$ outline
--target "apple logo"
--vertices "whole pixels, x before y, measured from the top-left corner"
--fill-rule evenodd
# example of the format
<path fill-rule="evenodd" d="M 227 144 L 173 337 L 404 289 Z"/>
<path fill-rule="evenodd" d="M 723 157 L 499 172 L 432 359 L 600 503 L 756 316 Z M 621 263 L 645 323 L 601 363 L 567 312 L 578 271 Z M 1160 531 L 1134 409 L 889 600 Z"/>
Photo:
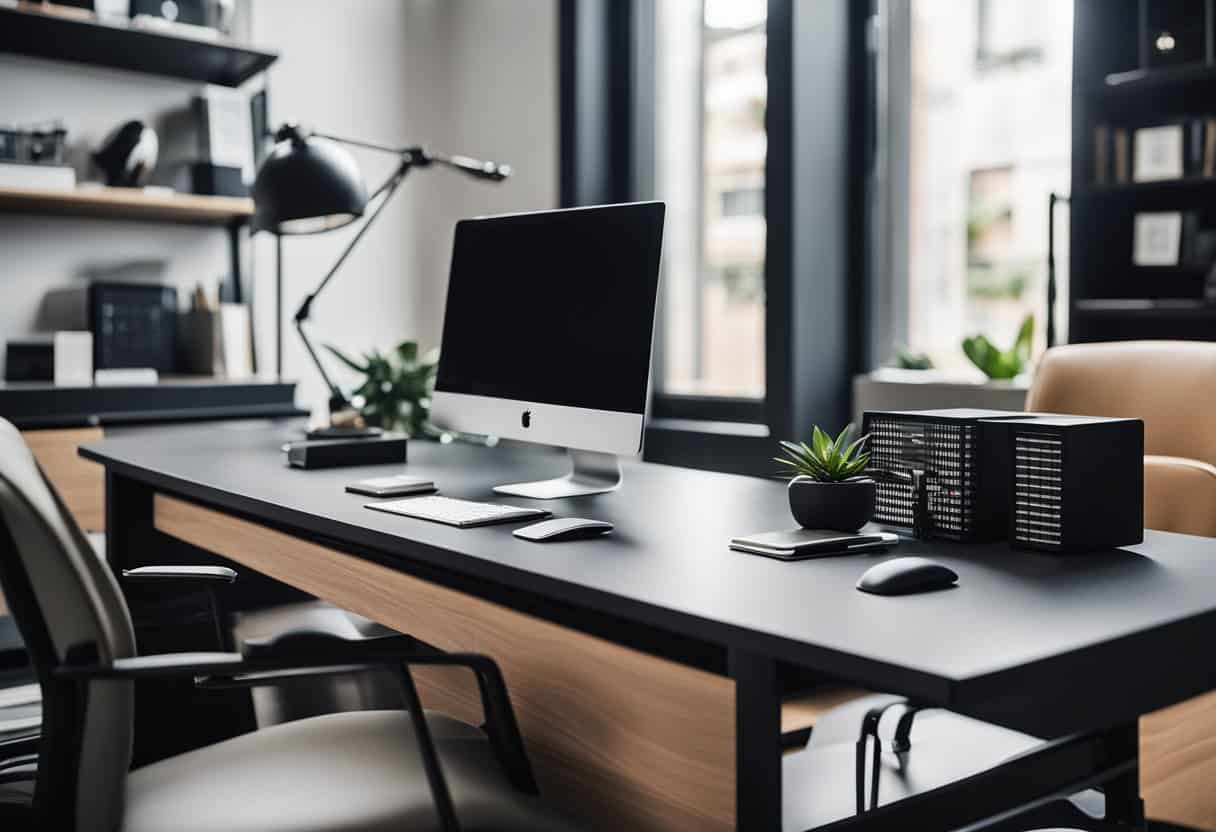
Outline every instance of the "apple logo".
<path fill-rule="evenodd" d="M 532 415 L 530 410 L 525 410 L 521 415 L 521 421 L 522 427 L 526 429 L 531 427 L 531 416 Z"/>

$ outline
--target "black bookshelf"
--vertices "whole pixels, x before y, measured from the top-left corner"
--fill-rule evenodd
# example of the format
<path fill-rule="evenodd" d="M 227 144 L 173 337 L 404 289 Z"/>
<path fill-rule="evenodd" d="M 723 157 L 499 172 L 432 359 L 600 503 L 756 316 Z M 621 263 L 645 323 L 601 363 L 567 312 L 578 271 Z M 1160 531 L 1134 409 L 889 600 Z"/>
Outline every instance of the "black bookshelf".
<path fill-rule="evenodd" d="M 168 31 L 155 31 L 18 8 L 0 8 L 0 51 L 235 87 L 268 68 L 279 57 L 276 53 L 237 45 L 223 39 L 211 40 L 188 37 Z"/>
<path fill-rule="evenodd" d="M 1177 121 L 1216 118 L 1216 42 L 1211 0 L 1190 4 L 1194 16 L 1182 28 L 1201 33 L 1202 41 L 1191 41 L 1193 61 L 1173 65 L 1153 52 L 1156 16 L 1185 6 L 1160 4 L 1160 0 L 1075 0 L 1074 22 L 1071 238 L 1069 340 L 1075 342 L 1163 338 L 1216 340 L 1216 306 L 1204 301 L 1206 268 L 1188 262 L 1175 267 L 1146 267 L 1133 265 L 1133 230 L 1137 213 L 1175 211 L 1197 215 L 1199 228 L 1216 228 L 1216 178 L 1195 174 L 1181 179 L 1146 182 L 1131 182 L 1134 129 Z M 1127 132 L 1121 181 L 1115 181 L 1114 145 L 1106 144 L 1106 166 L 1099 165 L 1098 126 Z"/>

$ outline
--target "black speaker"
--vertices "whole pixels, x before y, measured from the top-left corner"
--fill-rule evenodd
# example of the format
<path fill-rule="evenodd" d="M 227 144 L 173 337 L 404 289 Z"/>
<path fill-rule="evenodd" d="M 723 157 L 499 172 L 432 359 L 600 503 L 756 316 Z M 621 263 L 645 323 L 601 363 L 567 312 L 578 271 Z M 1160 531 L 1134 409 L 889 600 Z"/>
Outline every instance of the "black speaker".
<path fill-rule="evenodd" d="M 1000 540 L 1007 535 L 1008 517 L 1009 457 L 998 429 L 1002 421 L 1024 415 L 1016 412 L 978 409 L 946 409 L 922 411 L 869 411 L 864 414 L 863 433 L 869 436 L 868 449 L 872 457 L 867 473 L 877 480 L 875 522 L 914 533 L 918 537 L 980 542 Z"/>
<path fill-rule="evenodd" d="M 1136 544 L 1143 541 L 1144 446 L 1142 421 L 1135 419 L 1114 419 L 1078 416 L 1036 415 L 1004 422 L 1014 471 L 1010 508 L 1009 540 L 1016 547 L 1061 552 L 1085 552 Z"/>

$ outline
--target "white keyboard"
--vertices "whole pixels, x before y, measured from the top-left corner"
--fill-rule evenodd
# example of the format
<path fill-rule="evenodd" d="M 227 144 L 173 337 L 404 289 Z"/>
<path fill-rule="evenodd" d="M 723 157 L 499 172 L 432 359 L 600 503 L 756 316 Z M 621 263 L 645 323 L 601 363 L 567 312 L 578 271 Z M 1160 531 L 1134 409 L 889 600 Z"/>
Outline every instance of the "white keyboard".
<path fill-rule="evenodd" d="M 463 528 L 528 519 L 548 517 L 551 513 L 545 510 L 476 502 L 440 496 L 418 496 L 403 499 L 365 504 L 367 508 L 424 520 L 432 521 Z"/>

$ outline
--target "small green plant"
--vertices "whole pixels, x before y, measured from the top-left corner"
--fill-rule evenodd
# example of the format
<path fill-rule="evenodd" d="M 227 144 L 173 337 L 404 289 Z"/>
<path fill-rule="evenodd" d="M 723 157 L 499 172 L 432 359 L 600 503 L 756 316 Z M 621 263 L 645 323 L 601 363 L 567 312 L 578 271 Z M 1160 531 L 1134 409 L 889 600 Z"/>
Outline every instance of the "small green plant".
<path fill-rule="evenodd" d="M 360 385 L 350 398 L 368 424 L 391 430 L 399 430 L 412 437 L 439 433 L 428 421 L 438 362 L 438 350 L 432 350 L 420 357 L 417 342 L 405 341 L 388 354 L 372 351 L 364 354 L 362 361 L 355 360 L 331 345 L 325 345 L 327 350 L 349 367 L 364 376 Z"/>
<path fill-rule="evenodd" d="M 967 357 L 990 379 L 1004 380 L 1013 378 L 1024 372 L 1030 360 L 1034 326 L 1034 315 L 1028 315 L 1021 325 L 1013 345 L 1007 350 L 1000 350 L 984 335 L 976 335 L 963 339 L 962 348 Z"/>
<path fill-rule="evenodd" d="M 895 351 L 894 364 L 898 369 L 915 370 L 928 370 L 934 367 L 932 360 L 927 354 L 915 351 L 907 345 L 898 345 Z"/>
<path fill-rule="evenodd" d="M 811 443 L 786 441 L 779 443 L 787 455 L 773 458 L 787 469 L 782 472 L 787 477 L 807 476 L 818 482 L 841 482 L 860 479 L 870 460 L 870 453 L 863 451 L 868 435 L 850 441 L 855 427 L 849 423 L 834 440 L 817 426 L 813 426 Z"/>

